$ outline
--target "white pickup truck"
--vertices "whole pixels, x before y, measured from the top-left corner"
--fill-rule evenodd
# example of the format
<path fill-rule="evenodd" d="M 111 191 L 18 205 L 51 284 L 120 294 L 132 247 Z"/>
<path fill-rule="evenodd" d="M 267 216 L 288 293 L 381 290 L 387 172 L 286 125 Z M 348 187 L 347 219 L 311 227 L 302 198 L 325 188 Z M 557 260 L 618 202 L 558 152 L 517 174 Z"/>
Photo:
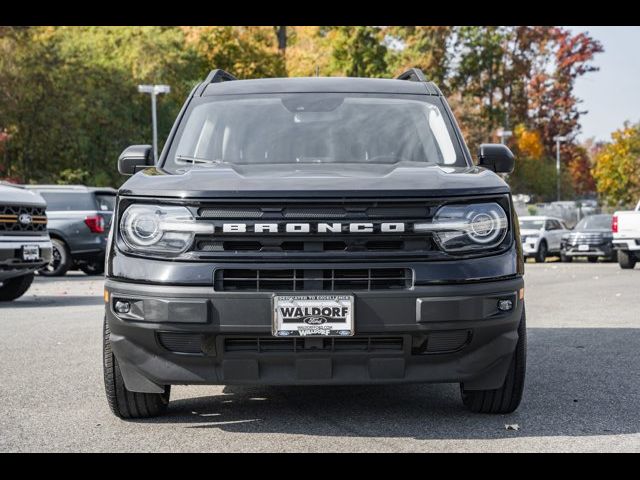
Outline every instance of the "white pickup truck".
<path fill-rule="evenodd" d="M 613 242 L 613 246 L 618 252 L 618 262 L 621 268 L 626 269 L 632 269 L 640 258 L 640 201 L 633 211 L 615 211 L 612 222 Z"/>

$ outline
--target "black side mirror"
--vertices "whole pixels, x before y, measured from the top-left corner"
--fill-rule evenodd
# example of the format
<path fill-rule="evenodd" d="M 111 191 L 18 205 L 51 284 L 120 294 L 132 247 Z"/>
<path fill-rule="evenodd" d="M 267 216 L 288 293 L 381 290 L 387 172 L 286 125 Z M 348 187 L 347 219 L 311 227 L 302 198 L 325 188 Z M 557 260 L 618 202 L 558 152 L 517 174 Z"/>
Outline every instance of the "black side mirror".
<path fill-rule="evenodd" d="M 515 157 L 509 148 L 502 144 L 481 144 L 478 157 L 479 159 L 478 165 L 486 168 L 498 173 L 513 173 L 514 167 Z"/>
<path fill-rule="evenodd" d="M 134 175 L 138 170 L 155 165 L 152 156 L 152 147 L 149 145 L 133 145 L 124 150 L 119 157 L 118 162 L 118 170 L 120 174 L 127 175 Z"/>

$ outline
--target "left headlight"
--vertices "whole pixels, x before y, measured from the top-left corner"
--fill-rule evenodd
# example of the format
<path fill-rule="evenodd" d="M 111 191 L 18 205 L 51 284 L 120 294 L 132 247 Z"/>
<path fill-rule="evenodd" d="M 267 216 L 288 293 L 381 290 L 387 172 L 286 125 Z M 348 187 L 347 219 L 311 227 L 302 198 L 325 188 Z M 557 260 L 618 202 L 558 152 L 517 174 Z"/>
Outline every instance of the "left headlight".
<path fill-rule="evenodd" d="M 187 207 L 175 206 L 143 205 L 131 205 L 125 211 L 120 221 L 120 232 L 125 243 L 132 251 L 155 253 L 182 253 L 190 247 L 196 234 L 205 230 L 209 231 L 211 226 L 198 224 Z"/>
<path fill-rule="evenodd" d="M 445 205 L 437 211 L 431 223 L 418 224 L 414 227 L 416 231 L 431 231 L 442 249 L 448 252 L 484 250 L 494 248 L 500 245 L 507 235 L 509 222 L 505 211 L 498 203 L 478 203 L 465 205 Z"/>

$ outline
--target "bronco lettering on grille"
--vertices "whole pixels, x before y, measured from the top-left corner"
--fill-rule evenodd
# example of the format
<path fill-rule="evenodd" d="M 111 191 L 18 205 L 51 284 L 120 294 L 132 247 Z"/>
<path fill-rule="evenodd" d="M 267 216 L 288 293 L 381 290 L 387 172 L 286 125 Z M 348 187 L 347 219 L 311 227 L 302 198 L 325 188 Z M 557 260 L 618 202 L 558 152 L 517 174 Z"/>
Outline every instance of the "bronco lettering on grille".
<path fill-rule="evenodd" d="M 308 233 L 404 233 L 406 230 L 406 224 L 401 222 L 387 222 L 383 223 L 377 222 L 337 223 L 326 223 L 318 222 L 316 223 L 257 223 L 253 224 L 243 223 L 225 223 L 220 226 L 214 227 L 214 229 L 223 233 L 273 233 L 301 234 Z"/>

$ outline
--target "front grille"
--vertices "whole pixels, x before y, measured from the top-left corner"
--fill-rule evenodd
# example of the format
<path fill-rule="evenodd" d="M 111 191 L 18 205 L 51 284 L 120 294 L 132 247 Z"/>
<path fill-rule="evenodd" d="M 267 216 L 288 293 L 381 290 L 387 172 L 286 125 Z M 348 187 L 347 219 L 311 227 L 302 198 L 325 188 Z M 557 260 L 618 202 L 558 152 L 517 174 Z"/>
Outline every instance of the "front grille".
<path fill-rule="evenodd" d="M 567 239 L 567 243 L 570 245 L 579 245 L 583 244 L 590 245 L 598 245 L 604 243 L 604 239 L 602 233 L 570 233 Z"/>
<path fill-rule="evenodd" d="M 323 338 L 319 337 L 303 338 L 239 337 L 228 337 L 224 339 L 224 352 L 262 353 L 283 352 L 292 353 L 317 351 L 332 352 L 403 352 L 403 337 L 356 336 L 347 338 Z"/>
<path fill-rule="evenodd" d="M 201 259 L 211 259 L 233 255 L 245 257 L 257 256 L 261 258 L 289 256 L 343 256 L 352 258 L 356 255 L 372 257 L 382 252 L 390 255 L 399 254 L 422 257 L 426 254 L 438 252 L 437 245 L 432 235 L 424 232 L 413 232 L 411 224 L 430 220 L 442 201 L 433 200 L 415 201 L 404 201 L 330 200 L 313 203 L 309 201 L 293 200 L 286 202 L 274 200 L 266 200 L 258 202 L 249 201 L 241 204 L 202 204 L 193 211 L 198 220 L 213 224 L 216 233 L 197 235 L 193 250 Z M 315 225 L 319 223 L 339 223 L 342 227 L 339 231 L 299 233 L 285 233 L 285 226 L 292 223 L 301 223 Z M 350 232 L 349 227 L 350 223 L 373 223 L 377 229 L 382 222 L 405 223 L 405 231 Z M 248 232 L 222 232 L 222 226 L 229 223 L 239 223 L 247 228 Z M 277 225 L 277 232 L 252 232 L 255 223 Z"/>
<path fill-rule="evenodd" d="M 396 290 L 411 288 L 413 284 L 413 273 L 411 269 L 401 268 L 373 268 L 369 269 L 222 269 L 216 270 L 214 277 L 214 287 L 216 291 L 250 291 L 254 292 L 267 291 L 337 291 L 344 290 L 351 291 Z"/>
<path fill-rule="evenodd" d="M 45 212 L 45 208 L 37 207 L 4 205 L 0 207 L 0 232 L 39 232 L 47 230 L 47 218 Z M 27 216 L 31 220 L 26 223 L 20 221 L 21 216 Z"/>

